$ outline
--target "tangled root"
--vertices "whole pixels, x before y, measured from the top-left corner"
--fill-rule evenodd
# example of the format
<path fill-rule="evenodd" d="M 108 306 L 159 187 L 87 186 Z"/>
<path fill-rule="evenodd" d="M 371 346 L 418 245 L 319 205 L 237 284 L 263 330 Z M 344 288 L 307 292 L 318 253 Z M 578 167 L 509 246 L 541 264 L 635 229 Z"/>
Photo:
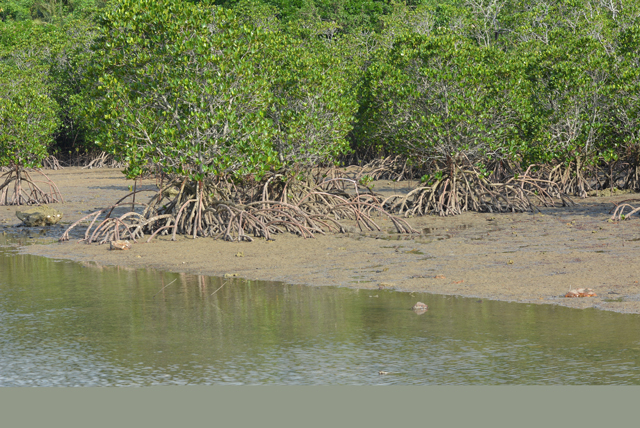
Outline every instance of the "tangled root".
<path fill-rule="evenodd" d="M 621 189 L 626 189 L 636 191 L 640 190 L 640 164 L 636 155 L 627 160 L 619 160 L 604 166 L 600 169 L 601 174 L 597 174 L 596 173 L 596 178 L 598 190 L 612 189 L 616 188 Z M 602 184 L 599 179 L 601 175 L 605 176 Z"/>
<path fill-rule="evenodd" d="M 361 182 L 363 177 L 368 177 L 372 180 L 377 180 L 386 179 L 395 181 L 399 181 L 407 177 L 411 177 L 413 172 L 408 164 L 408 159 L 402 156 L 390 156 L 380 159 L 376 159 L 366 164 L 359 169 L 354 178 L 357 182 Z"/>
<path fill-rule="evenodd" d="M 618 221 L 628 219 L 632 216 L 640 212 L 640 208 L 630 204 L 640 202 L 640 199 L 629 199 L 627 200 L 621 201 L 618 203 L 614 203 L 614 207 L 610 213 L 613 213 L 609 220 Z"/>
<path fill-rule="evenodd" d="M 517 175 L 500 182 L 495 182 L 470 165 L 462 169 L 450 163 L 448 172 L 428 185 L 419 187 L 404 195 L 395 195 L 388 198 L 382 203 L 385 209 L 390 212 L 407 216 L 424 215 L 432 213 L 442 216 L 458 215 L 465 211 L 492 212 L 517 212 L 534 211 L 537 207 L 532 203 L 532 199 L 540 205 L 545 206 L 555 206 L 555 197 L 560 199 L 564 207 L 574 203 L 551 182 L 530 177 L 529 170 L 521 175 Z"/>
<path fill-rule="evenodd" d="M 97 154 L 88 154 L 85 162 L 86 164 L 82 169 L 103 168 L 120 168 L 124 166 L 124 164 L 115 160 L 113 156 L 105 152 L 101 152 Z"/>
<path fill-rule="evenodd" d="M 50 155 L 42 161 L 42 167 L 46 169 L 57 170 L 63 169 L 59 161 L 55 156 L 51 155 Z"/>
<path fill-rule="evenodd" d="M 562 206 L 572 206 L 577 205 L 569 197 L 561 185 L 554 181 L 545 179 L 537 176 L 532 171 L 535 165 L 531 165 L 523 174 L 515 174 L 514 178 L 528 195 L 534 198 L 540 205 L 550 207 L 555 206 L 555 201 L 560 200 Z"/>
<path fill-rule="evenodd" d="M 575 195 L 581 198 L 587 198 L 587 192 L 593 190 L 581 166 L 581 162 L 572 162 L 567 166 L 562 164 L 556 165 L 532 165 L 529 169 L 531 177 L 543 182 L 552 183 L 559 193 L 566 195 L 568 194 Z"/>
<path fill-rule="evenodd" d="M 138 192 L 132 192 L 112 206 L 87 215 L 70 226 L 59 240 L 68 240 L 70 231 L 83 221 L 91 221 L 81 242 L 90 243 L 103 243 L 119 239 L 129 239 L 135 242 L 148 234 L 147 243 L 158 235 L 170 235 L 174 241 L 177 234 L 195 237 L 210 237 L 232 241 L 252 241 L 257 237 L 271 240 L 276 233 L 293 233 L 306 238 L 329 232 L 344 232 L 348 229 L 339 221 L 347 219 L 355 221 L 360 230 L 381 231 L 373 217 L 387 217 L 399 233 L 417 233 L 407 222 L 384 211 L 381 198 L 368 191 L 364 192 L 354 180 L 339 178 L 330 179 L 312 187 L 298 181 L 287 182 L 274 175 L 259 186 L 240 188 L 231 183 L 218 183 L 211 181 L 194 182 L 183 179 L 174 179 L 153 196 L 148 204 L 121 202 Z M 143 207 L 142 212 L 130 211 L 118 217 L 110 217 L 115 208 L 132 204 Z"/>
<path fill-rule="evenodd" d="M 61 154 L 58 163 L 64 167 L 82 167 L 83 169 L 102 168 L 121 168 L 125 166 L 124 162 L 119 162 L 111 155 L 102 151 L 90 151 L 88 152 L 78 152 L 65 154 Z"/>
<path fill-rule="evenodd" d="M 63 198 L 54 182 L 49 179 L 45 174 L 38 170 L 34 170 L 44 177 L 45 181 L 35 181 L 25 169 L 20 167 L 13 167 L 0 176 L 0 205 L 24 205 L 43 204 L 64 202 Z M 44 184 L 49 187 L 49 191 L 45 192 L 39 187 L 37 183 Z"/>

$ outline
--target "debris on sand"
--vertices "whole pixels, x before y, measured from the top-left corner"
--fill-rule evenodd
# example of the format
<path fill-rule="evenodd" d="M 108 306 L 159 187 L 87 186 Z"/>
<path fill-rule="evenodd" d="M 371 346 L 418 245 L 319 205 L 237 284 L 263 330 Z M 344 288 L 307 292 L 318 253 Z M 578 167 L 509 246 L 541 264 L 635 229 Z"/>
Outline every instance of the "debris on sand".
<path fill-rule="evenodd" d="M 115 240 L 110 242 L 110 250 L 127 250 L 131 249 L 131 245 L 129 241 L 127 240 Z"/>
<path fill-rule="evenodd" d="M 564 297 L 597 297 L 597 295 L 594 291 L 593 289 L 587 288 L 580 288 L 578 289 L 573 289 L 566 293 Z"/>

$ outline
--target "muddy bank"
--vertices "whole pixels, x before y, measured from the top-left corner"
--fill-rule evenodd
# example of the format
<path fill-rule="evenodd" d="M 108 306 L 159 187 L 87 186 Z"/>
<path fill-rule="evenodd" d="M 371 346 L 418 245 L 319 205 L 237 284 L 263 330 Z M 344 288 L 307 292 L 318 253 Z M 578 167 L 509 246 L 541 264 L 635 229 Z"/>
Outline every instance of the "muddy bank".
<path fill-rule="evenodd" d="M 32 254 L 99 264 L 114 264 L 136 268 L 150 267 L 177 272 L 219 276 L 230 274 L 249 279 L 274 280 L 297 284 L 345 286 L 371 290 L 372 297 L 379 288 L 414 291 L 541 304 L 555 304 L 578 308 L 590 307 L 621 312 L 640 313 L 640 220 L 634 219 L 618 223 L 606 222 L 613 202 L 628 199 L 629 194 L 576 200 L 578 205 L 571 208 L 542 209 L 542 213 L 508 214 L 467 213 L 453 218 L 425 217 L 408 219 L 412 226 L 424 232 L 411 240 L 393 233 L 391 224 L 380 221 L 383 232 L 318 236 L 311 240 L 288 235 L 276 236 L 276 242 L 232 243 L 207 239 L 180 238 L 177 242 L 171 242 L 168 237 L 160 237 L 149 244 L 138 243 L 129 251 L 110 251 L 106 245 L 85 245 L 72 242 L 25 246 L 22 251 Z M 54 206 L 64 213 L 64 225 L 28 231 L 33 236 L 58 237 L 67 225 L 97 208 L 111 204 L 126 194 L 132 182 L 125 180 L 119 171 L 111 169 L 87 170 L 69 168 L 47 173 L 58 184 L 66 203 Z M 0 207 L 0 230 L 14 230 L 19 222 L 15 216 L 16 207 Z M 593 288 L 598 298 L 562 298 L 569 288 Z M 386 193 L 407 191 L 408 183 L 377 182 L 375 189 Z M 155 180 L 148 180 L 138 184 L 138 188 L 155 189 Z"/>

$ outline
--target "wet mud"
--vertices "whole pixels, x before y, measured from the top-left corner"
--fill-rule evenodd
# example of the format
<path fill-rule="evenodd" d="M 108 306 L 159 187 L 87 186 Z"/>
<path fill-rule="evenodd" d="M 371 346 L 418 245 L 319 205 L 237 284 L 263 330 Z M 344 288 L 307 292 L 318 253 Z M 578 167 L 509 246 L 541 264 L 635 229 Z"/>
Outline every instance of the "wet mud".
<path fill-rule="evenodd" d="M 167 235 L 159 237 L 149 244 L 138 242 L 129 251 L 110 251 L 108 245 L 88 245 L 77 243 L 81 227 L 69 242 L 22 246 L 25 253 L 102 265 L 118 265 L 133 268 L 151 267 L 168 271 L 220 276 L 231 275 L 253 280 L 271 280 L 318 286 L 340 286 L 374 290 L 389 289 L 410 292 L 423 292 L 538 304 L 552 304 L 578 308 L 595 308 L 620 312 L 640 313 L 640 219 L 636 218 L 619 222 L 607 222 L 615 203 L 634 195 L 612 195 L 575 200 L 575 207 L 540 208 L 540 212 L 507 214 L 467 213 L 454 217 L 427 216 L 409 219 L 410 224 L 423 233 L 409 237 L 395 233 L 391 223 L 379 218 L 380 232 L 361 232 L 353 224 L 348 234 L 318 235 L 310 240 L 291 235 L 277 235 L 275 241 L 227 242 L 205 238 L 194 239 L 182 237 L 173 243 Z M 43 239 L 56 240 L 69 224 L 89 213 L 112 204 L 125 195 L 133 184 L 116 169 L 94 169 L 67 168 L 46 173 L 58 184 L 66 203 L 51 205 L 64 214 L 63 220 L 55 227 L 21 228 L 14 212 L 21 207 L 0 207 L 0 233 L 21 235 L 25 243 Z M 385 194 L 404 193 L 417 183 L 380 181 L 375 183 L 374 190 Z M 565 294 L 575 288 L 592 288 L 598 297 L 566 299 Z M 137 188 L 150 191 L 137 197 L 147 200 L 157 188 L 154 179 L 140 181 Z"/>

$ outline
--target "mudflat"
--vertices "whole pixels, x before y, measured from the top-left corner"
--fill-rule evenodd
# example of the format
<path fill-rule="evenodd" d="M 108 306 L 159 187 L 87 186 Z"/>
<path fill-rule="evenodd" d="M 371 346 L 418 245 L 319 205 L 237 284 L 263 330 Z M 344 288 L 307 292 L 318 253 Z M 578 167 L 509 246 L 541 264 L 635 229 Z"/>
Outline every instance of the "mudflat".
<path fill-rule="evenodd" d="M 79 226 L 69 242 L 23 246 L 21 251 L 36 255 L 103 265 L 118 265 L 135 269 L 148 268 L 205 275 L 235 276 L 251 280 L 268 280 L 316 286 L 340 286 L 365 289 L 374 299 L 379 288 L 411 292 L 415 291 L 535 304 L 552 304 L 578 308 L 592 308 L 640 314 L 640 219 L 636 218 L 619 222 L 608 222 L 614 203 L 634 197 L 630 194 L 575 198 L 573 207 L 540 208 L 540 212 L 498 214 L 469 212 L 455 217 L 426 216 L 407 219 L 422 234 L 411 236 L 397 235 L 388 221 L 379 218 L 380 232 L 360 232 L 320 235 L 310 239 L 289 235 L 276 235 L 275 241 L 229 242 L 207 238 L 196 239 L 181 237 L 173 243 L 168 236 L 159 236 L 150 243 L 138 242 L 129 251 L 110 251 L 108 245 L 87 245 L 77 242 L 84 230 Z M 47 175 L 57 183 L 66 203 L 51 205 L 64 214 L 64 222 L 54 226 L 30 229 L 51 238 L 58 238 L 68 225 L 95 210 L 112 204 L 127 194 L 133 182 L 125 179 L 120 170 L 67 168 L 57 171 L 47 171 Z M 17 230 L 20 223 L 14 213 L 22 207 L 0 207 L 0 231 Z M 417 183 L 380 181 L 375 183 L 375 190 L 385 194 L 404 193 Z M 136 188 L 150 191 L 138 195 L 139 200 L 147 200 L 157 188 L 155 180 L 142 180 Z M 576 288 L 592 288 L 598 297 L 566 298 L 567 290 Z"/>

